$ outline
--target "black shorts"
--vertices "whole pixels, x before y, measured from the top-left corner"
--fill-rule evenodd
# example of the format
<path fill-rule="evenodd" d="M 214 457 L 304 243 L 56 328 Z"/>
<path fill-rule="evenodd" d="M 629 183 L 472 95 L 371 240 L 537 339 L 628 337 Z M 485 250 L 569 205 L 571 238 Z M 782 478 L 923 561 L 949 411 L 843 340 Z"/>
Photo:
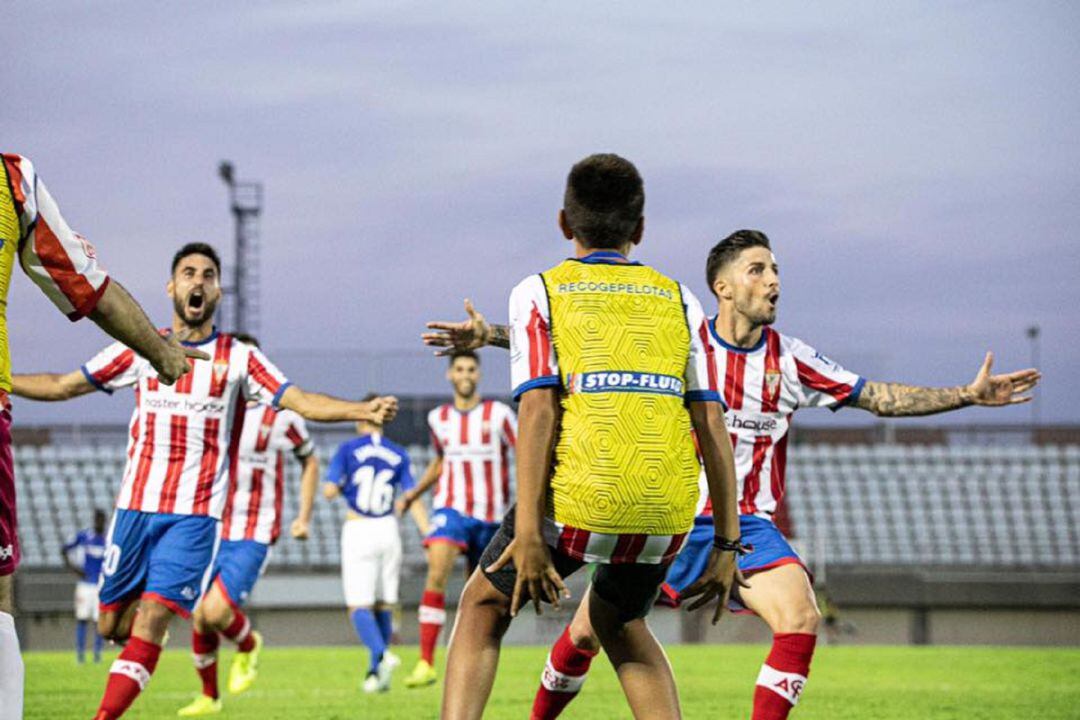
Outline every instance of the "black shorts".
<path fill-rule="evenodd" d="M 592 578 L 592 590 L 599 598 L 617 607 L 619 620 L 624 623 L 645 617 L 650 611 L 658 596 L 668 568 L 665 564 L 599 564 Z M 508 597 L 512 596 L 516 579 L 516 570 L 511 562 L 492 574 L 485 569 L 498 559 L 514 538 L 516 505 L 507 512 L 498 531 L 485 549 L 480 561 L 480 567 L 486 578 L 500 591 Z M 553 564 L 560 577 L 565 578 L 588 563 L 570 557 L 549 546 Z M 527 589 L 522 588 L 523 603 L 531 597 Z"/>

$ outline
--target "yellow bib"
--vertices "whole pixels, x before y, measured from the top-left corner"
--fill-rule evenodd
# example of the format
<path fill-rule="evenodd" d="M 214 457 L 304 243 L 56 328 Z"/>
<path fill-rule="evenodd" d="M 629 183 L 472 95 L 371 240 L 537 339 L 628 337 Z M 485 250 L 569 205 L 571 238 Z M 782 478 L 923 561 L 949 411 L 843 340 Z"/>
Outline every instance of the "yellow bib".
<path fill-rule="evenodd" d="M 541 274 L 549 298 L 552 340 L 563 385 L 561 424 L 548 500 L 549 511 L 557 522 L 594 532 L 663 535 L 687 532 L 692 524 L 697 500 L 699 467 L 690 432 L 690 418 L 682 400 L 691 340 L 678 283 L 644 265 L 568 260 Z"/>
<path fill-rule="evenodd" d="M 12 386 L 10 355 L 8 344 L 8 334 L 6 318 L 8 292 L 21 234 L 21 230 L 9 177 L 5 163 L 0 158 L 0 390 L 10 391 Z"/>

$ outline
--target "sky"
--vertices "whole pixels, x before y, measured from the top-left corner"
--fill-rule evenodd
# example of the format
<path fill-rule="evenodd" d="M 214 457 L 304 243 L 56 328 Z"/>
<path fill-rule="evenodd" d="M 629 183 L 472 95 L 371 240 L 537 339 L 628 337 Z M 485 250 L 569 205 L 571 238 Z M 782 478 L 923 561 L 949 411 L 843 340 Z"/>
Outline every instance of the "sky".
<path fill-rule="evenodd" d="M 105 265 L 164 326 L 171 312 L 164 291 L 171 254 L 185 241 L 215 242 L 229 263 L 231 219 L 216 165 L 229 158 L 242 178 L 264 183 L 261 340 L 270 357 L 303 386 L 356 396 L 372 388 L 399 393 L 444 392 L 443 366 L 418 345 L 424 320 L 461 315 L 461 299 L 471 297 L 492 320 L 504 320 L 511 287 L 571 253 L 555 226 L 567 170 L 592 151 L 615 151 L 636 162 L 646 182 L 646 236 L 635 256 L 688 283 L 711 310 L 702 270 L 709 247 L 735 229 L 750 227 L 769 233 L 782 271 L 779 330 L 800 337 L 848 368 L 874 379 L 938 385 L 968 383 L 989 348 L 1002 371 L 1029 366 L 1032 350 L 1024 329 L 1038 323 L 1043 380 L 1038 411 L 1043 422 L 1080 422 L 1080 385 L 1074 379 L 1080 342 L 1077 233 L 1080 228 L 1080 6 L 1070 2 L 746 3 L 431 3 L 296 2 L 5 3 L 0 31 L 7 66 L 0 79 L 0 135 L 4 149 L 32 157 L 71 225 L 94 242 Z M 92 322 L 68 323 L 17 270 L 7 309 L 15 371 L 72 371 L 106 343 Z M 96 397 L 59 405 L 17 402 L 16 423 L 121 421 L 130 413 L 131 397 Z M 955 412 L 950 422 L 1028 423 L 1030 407 Z M 486 388 L 495 395 L 509 392 L 505 354 L 486 351 Z M 848 411 L 831 422 L 855 422 L 862 413 Z M 805 422 L 826 422 L 828 413 L 806 414 Z"/>

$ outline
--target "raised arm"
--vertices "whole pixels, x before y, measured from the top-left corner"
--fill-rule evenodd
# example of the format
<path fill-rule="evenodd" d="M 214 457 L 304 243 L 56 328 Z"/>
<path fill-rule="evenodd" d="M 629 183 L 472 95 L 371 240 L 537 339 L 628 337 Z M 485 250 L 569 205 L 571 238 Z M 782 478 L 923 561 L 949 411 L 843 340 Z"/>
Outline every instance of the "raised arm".
<path fill-rule="evenodd" d="M 390 422 L 396 414 L 398 407 L 397 399 L 392 396 L 379 397 L 367 402 L 349 401 L 318 393 L 305 391 L 294 385 L 288 385 L 279 401 L 279 406 L 292 410 L 308 420 L 326 422 L 370 420 L 383 424 Z"/>
<path fill-rule="evenodd" d="M 303 540 L 308 538 L 314 498 L 319 480 L 319 462 L 316 453 L 312 453 L 304 457 L 300 485 L 300 494 L 298 516 L 291 525 L 290 531 L 293 538 Z"/>
<path fill-rule="evenodd" d="M 1031 400 L 1031 395 L 1023 395 L 1034 388 L 1042 377 L 1037 369 L 1029 369 L 998 375 L 990 375 L 994 356 L 989 351 L 973 382 L 963 386 L 938 388 L 913 386 L 899 383 L 867 382 L 855 402 L 855 406 L 882 417 L 923 416 L 954 410 L 972 405 L 991 406 L 1003 406 L 1024 403 Z"/>
<path fill-rule="evenodd" d="M 160 381 L 169 386 L 191 369 L 187 358 L 209 359 L 208 355 L 198 350 L 182 347 L 172 335 L 166 338 L 159 334 L 141 307 L 119 283 L 114 280 L 109 283 L 97 304 L 88 317 L 111 336 L 147 359 L 158 373 Z"/>
<path fill-rule="evenodd" d="M 508 325 L 490 325 L 483 315 L 477 311 L 470 300 L 466 299 L 464 303 L 468 319 L 460 322 L 442 321 L 430 321 L 425 326 L 431 331 L 421 334 L 425 344 L 439 349 L 434 353 L 438 356 L 447 355 L 456 350 L 475 349 L 486 346 L 498 347 L 510 349 L 510 333 Z"/>

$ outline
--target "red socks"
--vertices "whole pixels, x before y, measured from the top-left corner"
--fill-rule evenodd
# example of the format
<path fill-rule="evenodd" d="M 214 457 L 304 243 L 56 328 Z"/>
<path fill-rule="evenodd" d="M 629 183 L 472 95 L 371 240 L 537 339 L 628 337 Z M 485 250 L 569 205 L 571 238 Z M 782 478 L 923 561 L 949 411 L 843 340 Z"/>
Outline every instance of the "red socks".
<path fill-rule="evenodd" d="M 121 716 L 145 687 L 156 667 L 162 648 L 160 646 L 132 636 L 111 667 L 104 695 L 94 720 L 113 720 Z"/>
<path fill-rule="evenodd" d="M 234 619 L 226 629 L 222 631 L 222 635 L 237 644 L 237 648 L 239 652 L 249 652 L 254 648 L 255 642 L 251 630 L 251 625 L 246 615 L 239 610 L 234 610 Z"/>
<path fill-rule="evenodd" d="M 798 701 L 805 685 L 816 642 L 816 635 L 804 633 L 776 633 L 772 648 L 758 676 L 754 697 L 752 720 L 785 720 L 791 710 Z"/>
<path fill-rule="evenodd" d="M 217 632 L 213 631 L 203 634 L 193 630 L 192 637 L 193 658 L 196 671 L 202 682 L 203 694 L 216 700 L 219 696 L 217 680 L 217 652 L 219 645 L 219 637 Z"/>
<path fill-rule="evenodd" d="M 597 652 L 576 647 L 570 639 L 569 625 L 556 641 L 550 652 L 541 679 L 541 684 L 537 692 L 531 714 L 531 720 L 551 720 L 558 717 L 563 710 L 576 696 L 583 684 L 590 665 Z"/>
<path fill-rule="evenodd" d="M 425 590 L 423 594 L 419 610 L 420 640 L 421 658 L 429 664 L 434 664 L 435 647 L 446 619 L 445 604 L 445 597 L 443 593 Z"/>

